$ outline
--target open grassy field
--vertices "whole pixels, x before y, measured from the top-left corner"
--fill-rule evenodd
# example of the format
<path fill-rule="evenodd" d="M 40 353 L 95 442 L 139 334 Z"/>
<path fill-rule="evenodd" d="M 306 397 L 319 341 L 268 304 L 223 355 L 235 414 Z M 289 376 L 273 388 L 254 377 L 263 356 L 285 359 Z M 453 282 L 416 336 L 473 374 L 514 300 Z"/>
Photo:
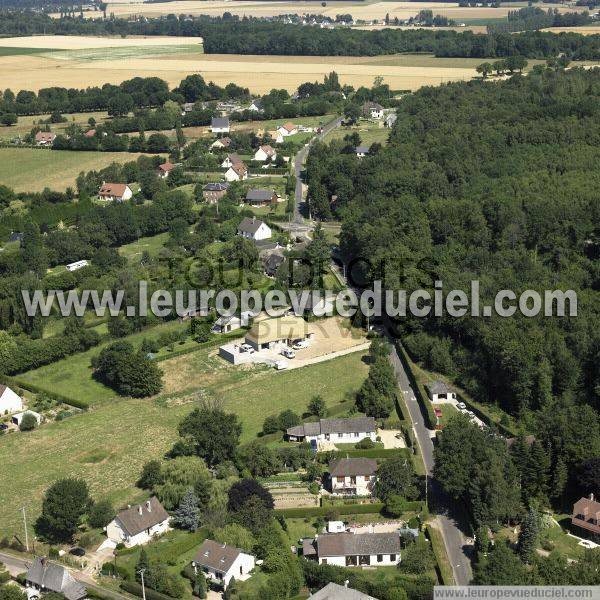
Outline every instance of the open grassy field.
<path fill-rule="evenodd" d="M 19 116 L 18 121 L 15 125 L 9 126 L 0 126 L 0 140 L 9 141 L 17 137 L 23 137 L 29 133 L 34 125 L 41 124 L 41 122 L 48 119 L 51 115 L 27 115 Z M 92 116 L 99 125 L 107 119 L 107 111 L 99 111 L 97 112 L 71 113 L 63 116 L 68 120 L 63 123 L 52 124 L 51 128 L 53 132 L 58 133 L 63 131 L 70 125 L 74 124 L 86 129 L 88 126 L 88 121 Z"/>
<path fill-rule="evenodd" d="M 17 148 L 0 148 L 0 182 L 18 191 L 40 192 L 46 187 L 58 191 L 64 191 L 68 187 L 74 187 L 76 178 L 81 171 L 95 170 L 103 168 L 114 162 L 122 163 L 135 160 L 140 154 L 133 153 L 93 152 L 55 151 L 45 149 Z"/>
<path fill-rule="evenodd" d="M 349 127 L 342 127 L 332 131 L 328 138 L 329 140 L 340 139 L 355 132 L 359 134 L 361 139 L 361 144 L 369 146 L 374 143 L 386 144 L 391 129 L 383 127 L 383 123 L 378 121 L 376 122 L 372 121 L 360 120 L 355 126 Z"/>
<path fill-rule="evenodd" d="M 84 477 L 96 498 L 107 497 L 120 504 L 134 500 L 137 493 L 134 484 L 142 466 L 148 459 L 161 457 L 177 437 L 176 429 L 181 418 L 191 410 L 198 395 L 186 392 L 150 399 L 118 399 L 103 386 L 99 387 L 81 367 L 86 361 L 73 358 L 69 361 L 63 361 L 45 370 L 45 378 L 39 369 L 35 377 L 25 376 L 64 393 L 79 394 L 85 392 L 86 400 L 95 394 L 97 402 L 88 412 L 61 422 L 50 423 L 29 434 L 16 433 L 0 437 L 0 463 L 2 467 L 2 484 L 0 488 L 0 530 L 3 534 L 19 530 L 21 523 L 18 510 L 25 503 L 32 522 L 39 512 L 41 497 L 47 486 L 58 478 L 68 476 Z M 242 441 L 249 441 L 260 430 L 265 417 L 287 408 L 302 412 L 313 395 L 320 393 L 330 406 L 341 403 L 348 393 L 357 390 L 366 376 L 367 366 L 363 361 L 364 353 L 355 353 L 330 361 L 286 372 L 259 369 L 251 371 L 233 367 L 219 368 L 207 349 L 186 356 L 162 362 L 160 367 L 175 374 L 183 363 L 189 362 L 199 393 L 221 399 L 225 408 L 238 414 L 243 424 Z"/>

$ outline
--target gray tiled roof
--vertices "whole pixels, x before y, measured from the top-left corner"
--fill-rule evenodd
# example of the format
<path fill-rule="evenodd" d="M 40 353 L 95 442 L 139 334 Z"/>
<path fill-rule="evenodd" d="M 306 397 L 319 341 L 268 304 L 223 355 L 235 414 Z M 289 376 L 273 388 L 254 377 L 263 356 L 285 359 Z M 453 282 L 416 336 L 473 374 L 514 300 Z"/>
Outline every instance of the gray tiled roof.
<path fill-rule="evenodd" d="M 156 497 L 152 497 L 149 501 L 141 504 L 132 506 L 126 509 L 119 511 L 116 517 L 128 534 L 133 536 L 162 522 L 169 518 L 168 513 Z"/>
<path fill-rule="evenodd" d="M 257 232 L 260 227 L 263 223 L 261 220 L 255 218 L 245 217 L 241 222 L 239 226 L 238 225 L 238 230 L 247 233 L 253 234 Z"/>
<path fill-rule="evenodd" d="M 226 573 L 243 550 L 217 542 L 213 540 L 208 539 L 203 542 L 193 560 L 198 565 L 208 567 Z"/>
<path fill-rule="evenodd" d="M 229 185 L 228 183 L 217 182 L 215 183 L 208 183 L 204 185 L 203 190 L 204 191 L 214 191 L 212 192 L 224 191 L 228 189 Z"/>
<path fill-rule="evenodd" d="M 353 476 L 360 475 L 369 476 L 374 475 L 377 470 L 377 460 L 360 457 L 358 458 L 342 458 L 332 461 L 329 465 L 329 472 L 331 476 Z"/>
<path fill-rule="evenodd" d="M 401 549 L 400 537 L 398 533 L 369 533 L 363 534 L 341 533 L 336 533 L 332 534 L 321 534 L 313 541 L 317 548 L 317 552 L 319 557 L 388 554 L 399 554 Z"/>
<path fill-rule="evenodd" d="M 274 190 L 255 188 L 251 188 L 253 189 L 249 189 L 246 195 L 246 200 L 251 201 L 271 201 L 274 194 Z"/>
<path fill-rule="evenodd" d="M 211 121 L 211 127 L 214 128 L 225 128 L 230 126 L 229 118 L 225 117 L 213 117 Z"/>
<path fill-rule="evenodd" d="M 440 381 L 436 381 L 426 385 L 427 389 L 429 390 L 431 394 L 444 394 L 449 392 L 450 388 L 444 383 Z"/>
<path fill-rule="evenodd" d="M 85 587 L 74 579 L 64 567 L 50 562 L 44 558 L 36 558 L 28 570 L 26 576 L 26 581 L 40 588 L 63 594 L 69 600 L 78 600 L 86 596 L 87 591 Z"/>
<path fill-rule="evenodd" d="M 370 145 L 368 146 L 364 145 L 360 145 L 355 148 L 355 153 L 358 154 L 366 154 L 368 153 L 370 149 Z"/>
<path fill-rule="evenodd" d="M 317 423 L 307 423 L 291 428 L 286 431 L 287 435 L 300 436 L 315 436 L 320 434 L 335 433 L 359 433 L 376 431 L 376 426 L 375 419 L 371 417 L 359 417 L 355 418 L 322 419 Z"/>
<path fill-rule="evenodd" d="M 308 600 L 378 600 L 373 597 L 353 589 L 330 582 L 323 588 L 314 594 L 309 596 Z"/>

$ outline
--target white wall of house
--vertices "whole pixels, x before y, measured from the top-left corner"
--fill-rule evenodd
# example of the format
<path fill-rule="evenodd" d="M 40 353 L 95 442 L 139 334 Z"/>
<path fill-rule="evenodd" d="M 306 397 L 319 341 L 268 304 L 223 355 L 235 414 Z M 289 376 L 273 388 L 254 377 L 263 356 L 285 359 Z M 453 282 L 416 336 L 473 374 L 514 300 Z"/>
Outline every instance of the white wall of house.
<path fill-rule="evenodd" d="M 385 566 L 396 565 L 400 563 L 401 558 L 400 553 L 393 555 L 388 554 L 376 555 L 369 555 L 368 564 L 361 564 L 359 555 L 355 557 L 356 561 L 356 566 Z M 327 564 L 345 567 L 346 566 L 355 566 L 355 564 L 347 565 L 347 556 L 332 556 L 330 557 L 319 557 L 318 562 L 321 564 Z"/>
<path fill-rule="evenodd" d="M 246 232 L 239 231 L 239 235 L 247 239 L 262 240 L 271 238 L 272 232 L 270 228 L 264 223 L 262 223 L 256 232 L 253 234 Z"/>
<path fill-rule="evenodd" d="M 449 393 L 439 394 L 432 394 L 432 401 L 433 403 L 440 402 L 455 401 L 457 400 L 457 396 L 455 392 L 447 392 Z"/>
<path fill-rule="evenodd" d="M 217 583 L 223 585 L 224 589 L 228 586 L 233 577 L 237 580 L 246 579 L 248 575 L 255 567 L 255 560 L 254 556 L 244 553 L 240 553 L 227 572 L 225 572 L 214 569 L 210 567 L 199 565 L 193 565 L 197 573 L 200 569 L 208 578 Z"/>
<path fill-rule="evenodd" d="M 226 181 L 230 182 L 235 181 L 239 181 L 240 177 L 237 172 L 230 167 L 226 172 L 224 176 L 226 180 Z M 248 176 L 247 171 L 241 179 L 247 179 Z"/>
<path fill-rule="evenodd" d="M 376 480 L 376 476 L 358 475 L 351 477 L 352 476 L 341 477 L 337 476 L 331 477 L 331 485 L 332 493 L 349 493 L 350 489 L 355 490 L 355 494 L 359 496 L 368 496 L 372 495 L 372 490 Z"/>
<path fill-rule="evenodd" d="M 325 441 L 330 441 L 336 443 L 356 443 L 368 436 L 374 443 L 376 440 L 376 432 L 374 432 L 342 433 L 320 434 L 316 436 L 306 436 L 306 441 L 310 442 L 314 440 L 318 442 Z"/>
<path fill-rule="evenodd" d="M 14 391 L 7 387 L 4 391 L 0 397 L 0 415 L 15 413 L 23 410 L 23 403 L 21 397 L 17 395 Z"/>
<path fill-rule="evenodd" d="M 226 127 L 211 127 L 211 132 L 214 133 L 229 133 L 230 131 L 230 127 L 228 126 Z"/>
<path fill-rule="evenodd" d="M 254 160 L 257 161 L 262 161 L 262 162 L 266 161 L 269 157 L 265 151 L 261 148 L 259 148 L 256 152 L 254 156 Z M 276 158 L 276 154 L 273 154 L 272 159 L 274 160 Z"/>
<path fill-rule="evenodd" d="M 161 535 L 169 530 L 169 521 L 168 519 L 150 528 L 139 533 L 134 536 L 130 536 L 125 530 L 117 517 L 109 523 L 106 529 L 107 538 L 117 543 L 122 543 L 127 547 L 131 547 L 145 544 L 151 541 L 153 537 Z"/>

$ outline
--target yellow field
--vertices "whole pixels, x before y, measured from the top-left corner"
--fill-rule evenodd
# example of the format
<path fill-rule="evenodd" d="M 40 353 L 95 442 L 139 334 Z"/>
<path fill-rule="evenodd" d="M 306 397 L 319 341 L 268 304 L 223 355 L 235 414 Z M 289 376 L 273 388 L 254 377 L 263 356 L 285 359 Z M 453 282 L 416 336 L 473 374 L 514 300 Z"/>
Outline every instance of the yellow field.
<path fill-rule="evenodd" d="M 184 46 L 202 43 L 202 39 L 198 37 L 142 36 L 131 36 L 124 38 L 117 36 L 113 37 L 87 36 L 36 35 L 36 36 L 5 38 L 0 39 L 0 46 L 4 47 L 76 50 L 98 48 L 106 48 L 168 46 Z"/>
<path fill-rule="evenodd" d="M 328 1 L 324 7 L 320 1 L 310 2 L 282 2 L 268 1 L 264 2 L 207 0 L 177 0 L 172 2 L 135 4 L 109 5 L 108 12 L 118 16 L 136 15 L 155 16 L 168 14 L 221 15 L 226 11 L 236 15 L 262 17 L 294 13 L 299 14 L 309 13 L 326 15 L 334 17 L 341 13 L 350 13 L 355 19 L 370 20 L 376 19 L 381 20 L 389 13 L 390 17 L 405 19 L 415 15 L 422 9 L 432 9 L 436 13 L 456 19 L 477 18 L 494 18 L 505 17 L 509 11 L 520 5 L 527 6 L 526 1 L 496 8 L 470 7 L 459 7 L 457 3 L 425 2 L 345 2 Z M 580 7 L 549 4 L 543 8 L 557 8 L 561 11 L 584 10 Z M 93 18 L 99 18 L 100 12 L 87 13 Z"/>
<path fill-rule="evenodd" d="M 197 73 L 223 86 L 231 82 L 248 87 L 255 93 L 265 93 L 274 88 L 284 88 L 293 92 L 301 82 L 322 80 L 324 75 L 333 70 L 337 71 L 343 84 L 371 86 L 375 77 L 379 75 L 394 89 L 416 89 L 424 85 L 437 85 L 444 82 L 469 79 L 475 74 L 472 63 L 466 63 L 466 67 L 458 67 L 456 61 L 447 67 L 433 62 L 428 66 L 407 64 L 413 57 L 380 57 L 383 61 L 344 57 L 340 59 L 327 57 L 215 56 L 151 56 L 121 60 L 80 60 L 76 58 L 26 55 L 28 56 L 0 56 L 0 70 L 2 74 L 2 86 L 17 90 L 25 89 L 37 91 L 41 88 L 53 86 L 82 88 L 105 83 L 116 84 L 136 76 L 158 76 L 174 87 L 188 74 Z"/>

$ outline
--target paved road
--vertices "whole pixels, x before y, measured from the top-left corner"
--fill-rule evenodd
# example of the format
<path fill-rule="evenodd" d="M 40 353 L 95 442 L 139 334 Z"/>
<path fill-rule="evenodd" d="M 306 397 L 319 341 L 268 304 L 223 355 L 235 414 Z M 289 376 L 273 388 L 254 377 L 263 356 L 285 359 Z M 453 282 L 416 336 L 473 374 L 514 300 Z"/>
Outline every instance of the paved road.
<path fill-rule="evenodd" d="M 466 585 L 472 580 L 472 572 L 470 560 L 466 552 L 471 548 L 466 545 L 466 539 L 459 523 L 453 515 L 458 513 L 458 509 L 440 488 L 435 480 L 430 480 L 429 501 L 434 506 L 438 516 L 438 520 L 448 556 L 451 563 L 455 581 L 459 585 Z M 430 430 L 426 427 L 424 418 L 401 361 L 394 346 L 390 354 L 390 359 L 396 373 L 399 386 L 406 402 L 416 438 L 420 448 L 428 478 L 432 475 L 434 464 L 434 448 Z"/>
<path fill-rule="evenodd" d="M 329 122 L 323 127 L 323 131 L 319 134 L 313 137 L 295 156 L 294 163 L 296 181 L 295 196 L 295 202 L 293 224 L 301 226 L 305 223 L 300 211 L 300 207 L 303 202 L 304 194 L 303 183 L 301 177 L 302 170 L 311 145 L 317 140 L 321 140 L 326 136 L 334 129 L 340 126 L 344 117 L 339 117 Z"/>
<path fill-rule="evenodd" d="M 130 597 L 100 586 L 94 583 L 89 576 L 75 570 L 69 569 L 69 571 L 73 577 L 85 585 L 88 589 L 92 589 L 105 596 L 114 600 L 131 600 Z M 10 573 L 14 576 L 19 573 L 27 571 L 32 560 L 5 553 L 0 551 L 0 562 L 4 563 Z"/>

